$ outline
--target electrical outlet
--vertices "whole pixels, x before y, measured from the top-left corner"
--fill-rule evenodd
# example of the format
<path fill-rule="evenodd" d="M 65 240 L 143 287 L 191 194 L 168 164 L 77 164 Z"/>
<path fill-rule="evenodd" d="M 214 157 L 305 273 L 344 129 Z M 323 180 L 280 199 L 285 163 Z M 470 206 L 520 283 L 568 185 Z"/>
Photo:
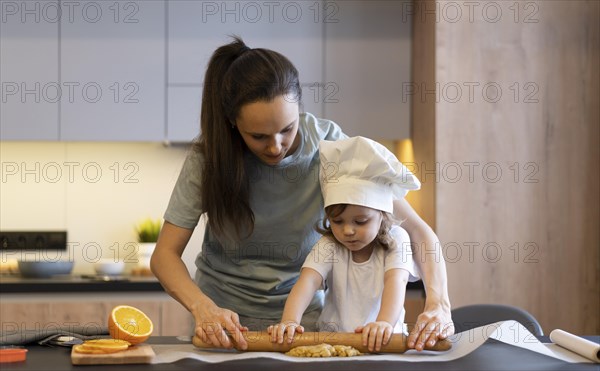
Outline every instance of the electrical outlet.
<path fill-rule="evenodd" d="M 0 251 L 7 250 L 56 250 L 67 251 L 67 231 L 0 231 Z"/>

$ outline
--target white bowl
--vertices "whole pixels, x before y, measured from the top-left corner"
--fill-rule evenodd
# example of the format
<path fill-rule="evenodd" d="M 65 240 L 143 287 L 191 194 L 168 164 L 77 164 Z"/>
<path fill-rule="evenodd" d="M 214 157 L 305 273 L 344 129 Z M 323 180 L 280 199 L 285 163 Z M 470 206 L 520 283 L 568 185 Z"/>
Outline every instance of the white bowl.
<path fill-rule="evenodd" d="M 125 265 L 123 261 L 117 261 L 113 259 L 102 259 L 94 264 L 94 269 L 97 274 L 104 275 L 118 275 L 122 274 Z"/>

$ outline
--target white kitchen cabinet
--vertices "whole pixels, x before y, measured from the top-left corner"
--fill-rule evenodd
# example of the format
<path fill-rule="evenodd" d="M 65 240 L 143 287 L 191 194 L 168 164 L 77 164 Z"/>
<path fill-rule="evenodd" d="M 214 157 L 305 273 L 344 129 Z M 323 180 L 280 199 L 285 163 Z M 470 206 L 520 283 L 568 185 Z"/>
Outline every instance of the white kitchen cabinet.
<path fill-rule="evenodd" d="M 167 90 L 168 96 L 167 137 L 170 142 L 189 142 L 196 138 L 200 132 L 200 117 L 202 90 L 202 86 L 190 84 L 189 86 L 169 86 Z"/>
<path fill-rule="evenodd" d="M 57 140 L 59 136 L 58 113 L 61 90 L 58 65 L 58 1 L 30 2 L 15 2 L 1 1 L 2 19 L 0 23 L 0 77 L 2 94 L 0 102 L 0 140 Z"/>
<path fill-rule="evenodd" d="M 62 84 L 67 87 L 68 95 L 61 100 L 60 135 L 61 140 L 122 141 L 159 141 L 165 138 L 165 1 L 128 1 L 92 1 L 62 2 L 63 16 L 61 22 L 61 43 L 60 68 Z"/>
<path fill-rule="evenodd" d="M 242 2 L 186 0 L 157 1 L 85 1 L 3 2 L 3 20 L 1 24 L 1 60 L 2 100 L 0 130 L 1 140 L 163 141 L 188 142 L 199 136 L 199 122 L 204 74 L 209 57 L 217 47 L 231 40 L 230 35 L 239 35 L 252 47 L 264 47 L 278 51 L 290 58 L 300 72 L 304 110 L 335 121 L 350 135 L 363 135 L 378 139 L 399 139 L 409 137 L 411 75 L 410 70 L 411 29 L 410 2 L 385 0 Z"/>
<path fill-rule="evenodd" d="M 323 1 L 232 2 L 191 1 L 168 1 L 168 84 L 169 90 L 167 139 L 173 141 L 188 141 L 199 135 L 199 116 L 204 75 L 209 58 L 217 47 L 231 41 L 230 35 L 239 35 L 251 47 L 261 47 L 275 50 L 287 56 L 299 70 L 303 93 L 304 109 L 319 116 L 323 115 L 323 103 L 322 96 L 317 90 L 323 83 L 323 26 L 321 9 Z"/>
<path fill-rule="evenodd" d="M 376 139 L 401 139 L 410 137 L 410 98 L 404 91 L 411 88 L 411 29 L 410 2 L 386 0 L 368 1 L 343 0 L 339 1 L 327 1 L 324 8 L 326 16 L 335 21 L 325 22 L 325 76 L 327 97 L 324 106 L 324 113 L 326 117 L 338 123 L 348 135 L 361 135 Z"/>
<path fill-rule="evenodd" d="M 407 1 L 344 1 L 235 2 L 169 1 L 168 41 L 168 83 L 169 89 L 167 131 L 169 140 L 186 141 L 199 135 L 199 116 L 202 84 L 207 63 L 214 49 L 229 41 L 228 35 L 236 34 L 242 37 L 250 47 L 263 47 L 273 49 L 287 56 L 298 68 L 303 89 L 304 110 L 337 122 L 348 135 L 362 135 L 374 138 L 402 139 L 410 136 L 410 97 L 404 90 L 411 88 L 410 52 L 411 46 L 411 19 Z"/>

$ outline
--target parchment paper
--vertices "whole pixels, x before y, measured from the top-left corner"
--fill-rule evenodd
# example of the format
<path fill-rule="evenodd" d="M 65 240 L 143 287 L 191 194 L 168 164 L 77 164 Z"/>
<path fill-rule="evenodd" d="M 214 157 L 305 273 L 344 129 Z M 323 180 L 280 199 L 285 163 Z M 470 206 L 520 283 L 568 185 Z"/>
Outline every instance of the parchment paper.
<path fill-rule="evenodd" d="M 598 344 L 565 331 L 559 329 L 555 329 L 550 334 L 550 338 L 552 342 L 568 350 L 578 354 L 596 363 L 600 363 L 600 344 Z"/>
<path fill-rule="evenodd" d="M 186 358 L 193 358 L 204 362 L 215 363 L 237 360 L 260 358 L 268 358 L 291 362 L 310 362 L 345 361 L 349 360 L 356 361 L 380 361 L 429 362 L 441 362 L 454 360 L 462 357 L 472 352 L 482 345 L 489 337 L 505 343 L 539 353 L 571 363 L 591 363 L 591 361 L 554 344 L 543 344 L 523 326 L 515 321 L 504 321 L 480 327 L 450 337 L 453 345 L 449 351 L 443 352 L 424 351 L 420 352 L 411 350 L 403 354 L 371 354 L 357 357 L 307 358 L 302 358 L 287 356 L 283 353 L 269 352 L 243 352 L 223 350 L 213 350 L 209 351 L 196 349 L 192 344 L 174 345 L 152 345 L 156 354 L 153 363 L 171 363 Z"/>

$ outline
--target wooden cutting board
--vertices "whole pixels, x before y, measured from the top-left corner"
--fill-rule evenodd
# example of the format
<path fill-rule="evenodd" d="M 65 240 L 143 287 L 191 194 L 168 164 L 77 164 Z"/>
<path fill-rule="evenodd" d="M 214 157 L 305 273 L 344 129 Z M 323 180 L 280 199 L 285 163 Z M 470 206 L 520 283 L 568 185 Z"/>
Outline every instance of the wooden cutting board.
<path fill-rule="evenodd" d="M 151 362 L 155 355 L 154 351 L 150 345 L 137 345 L 124 351 L 108 354 L 89 354 L 79 353 L 72 350 L 71 359 L 73 365 L 88 365 L 111 364 L 147 364 Z"/>

